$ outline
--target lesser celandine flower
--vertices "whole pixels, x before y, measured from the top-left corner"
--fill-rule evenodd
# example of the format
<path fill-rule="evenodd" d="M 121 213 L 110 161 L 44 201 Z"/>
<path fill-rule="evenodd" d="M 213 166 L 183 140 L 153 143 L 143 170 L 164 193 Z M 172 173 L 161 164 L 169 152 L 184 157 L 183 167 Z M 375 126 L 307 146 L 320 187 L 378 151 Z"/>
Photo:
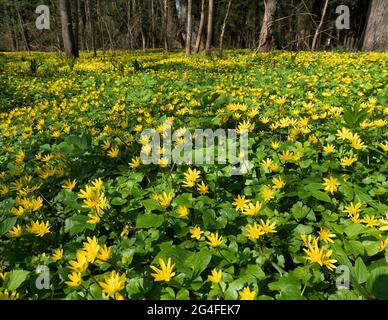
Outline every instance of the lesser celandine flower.
<path fill-rule="evenodd" d="M 213 284 L 217 284 L 221 282 L 222 278 L 222 270 L 220 269 L 215 268 L 210 272 L 212 273 L 208 276 L 208 280 L 212 282 Z"/>
<path fill-rule="evenodd" d="M 162 258 L 159 258 L 159 264 L 161 268 L 161 269 L 151 265 L 150 268 L 156 272 L 152 274 L 150 274 L 154 277 L 154 281 L 158 281 L 156 282 L 162 281 L 169 282 L 171 279 L 175 274 L 173 271 L 175 264 L 171 264 L 171 258 L 167 258 L 167 265 Z"/>

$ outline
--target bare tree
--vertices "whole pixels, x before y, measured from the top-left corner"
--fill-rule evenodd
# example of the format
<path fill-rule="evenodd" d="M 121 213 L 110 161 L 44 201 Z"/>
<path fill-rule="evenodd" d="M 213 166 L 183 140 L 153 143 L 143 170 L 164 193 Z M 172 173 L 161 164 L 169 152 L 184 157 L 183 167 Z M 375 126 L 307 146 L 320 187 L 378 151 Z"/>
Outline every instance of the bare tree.
<path fill-rule="evenodd" d="M 191 54 L 191 47 L 192 29 L 192 0 L 188 0 L 187 15 L 187 19 L 186 46 L 186 56 L 190 56 Z"/>
<path fill-rule="evenodd" d="M 327 9 L 329 0 L 326 0 L 324 4 L 324 6 L 321 17 L 320 22 L 316 29 L 313 39 L 311 47 L 311 50 L 314 51 L 316 50 L 318 37 L 323 24 Z"/>
<path fill-rule="evenodd" d="M 363 42 L 362 49 L 370 51 L 371 50 L 386 50 L 388 47 L 388 22 L 387 18 L 388 14 L 388 6 L 386 0 L 371 0 L 369 9 L 369 13 L 367 19 L 367 23 L 365 31 L 363 38 Z"/>
<path fill-rule="evenodd" d="M 207 33 L 207 37 L 205 51 L 206 54 L 209 55 L 211 51 L 212 38 L 213 30 L 214 11 L 214 0 L 209 0 L 208 20 Z"/>
<path fill-rule="evenodd" d="M 201 3 L 201 10 L 200 19 L 199 28 L 196 41 L 194 52 L 197 53 L 199 52 L 201 41 L 203 34 L 205 22 L 205 0 L 202 0 Z"/>
<path fill-rule="evenodd" d="M 59 0 L 61 17 L 62 31 L 64 48 L 66 57 L 72 57 L 77 58 L 79 55 L 75 41 L 73 30 L 73 25 L 71 17 L 72 17 L 71 12 L 70 0 Z"/>
<path fill-rule="evenodd" d="M 259 44 L 257 48 L 257 52 L 262 52 L 267 51 L 271 49 L 272 36 L 273 18 L 273 17 L 275 13 L 278 0 L 264 0 L 264 5 L 265 9 L 261 30 L 260 35 Z"/>
<path fill-rule="evenodd" d="M 223 53 L 224 38 L 226 26 L 228 19 L 230 15 L 232 4 L 232 0 L 229 0 L 228 3 L 227 9 L 222 26 L 221 30 L 220 39 L 220 54 L 222 57 Z"/>

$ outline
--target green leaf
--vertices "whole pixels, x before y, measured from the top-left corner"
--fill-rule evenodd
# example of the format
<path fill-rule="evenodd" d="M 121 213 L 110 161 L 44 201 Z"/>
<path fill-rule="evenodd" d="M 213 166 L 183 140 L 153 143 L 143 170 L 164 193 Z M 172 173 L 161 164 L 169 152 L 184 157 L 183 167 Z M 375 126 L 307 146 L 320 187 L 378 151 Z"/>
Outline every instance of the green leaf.
<path fill-rule="evenodd" d="M 147 199 L 142 202 L 146 210 L 152 212 L 150 211 L 158 210 L 162 210 L 162 207 L 159 202 L 156 201 L 151 199 Z"/>
<path fill-rule="evenodd" d="M 77 215 L 69 218 L 65 220 L 65 232 L 67 232 L 72 236 L 76 234 L 79 234 L 83 232 L 87 229 L 92 230 L 94 230 L 95 226 L 96 225 L 86 223 L 89 219 L 89 217 L 81 215 Z"/>
<path fill-rule="evenodd" d="M 244 273 L 243 274 L 253 275 L 257 280 L 261 280 L 265 279 L 266 276 L 261 267 L 257 265 L 248 265 Z"/>
<path fill-rule="evenodd" d="M 123 199 L 119 197 L 116 197 L 112 199 L 111 204 L 115 206 L 119 206 L 123 205 L 127 203 L 127 200 L 125 199 Z"/>
<path fill-rule="evenodd" d="M 344 231 L 348 236 L 349 238 L 353 238 L 356 236 L 357 236 L 362 233 L 365 229 L 363 225 L 359 224 L 351 224 L 347 226 Z"/>
<path fill-rule="evenodd" d="M 184 265 L 189 268 L 193 269 L 193 276 L 194 278 L 198 277 L 198 275 L 206 269 L 211 260 L 212 256 L 212 254 L 208 251 L 202 250 L 202 251 L 194 253 L 185 261 Z"/>
<path fill-rule="evenodd" d="M 179 290 L 176 296 L 176 300 L 188 300 L 190 299 L 190 295 L 188 290 L 186 289 L 182 289 L 180 290 Z"/>
<path fill-rule="evenodd" d="M 12 291 L 17 289 L 27 278 L 30 272 L 23 270 L 19 269 L 17 270 L 12 270 L 9 274 L 6 279 L 7 279 L 6 282 L 5 287 L 8 291 Z"/>
<path fill-rule="evenodd" d="M 0 224 L 0 237 L 4 235 L 15 225 L 17 221 L 17 217 L 10 217 L 12 218 L 7 218 L 2 222 Z"/>
<path fill-rule="evenodd" d="M 372 293 L 377 299 L 384 300 L 388 300 L 388 266 L 383 266 L 385 267 L 379 267 L 372 270 L 367 280 L 367 287 L 368 291 Z"/>
<path fill-rule="evenodd" d="M 331 203 L 331 199 L 327 193 L 317 190 L 311 190 L 310 192 L 313 197 L 321 201 L 322 201 L 326 202 Z"/>
<path fill-rule="evenodd" d="M 155 228 L 159 227 L 163 224 L 164 220 L 164 218 L 162 215 L 150 214 L 143 214 L 138 216 L 136 222 L 136 228 L 151 228 L 155 227 Z"/>
<path fill-rule="evenodd" d="M 291 212 L 295 218 L 299 220 L 304 218 L 312 211 L 309 207 L 304 205 L 303 202 L 300 201 L 293 205 L 292 209 L 291 207 Z"/>
<path fill-rule="evenodd" d="M 300 280 L 291 274 L 287 274 L 283 276 L 279 279 L 280 280 L 268 284 L 269 289 L 273 291 L 280 291 L 280 295 L 277 295 L 277 298 L 281 300 L 290 299 L 302 299 L 301 292 L 301 285 Z"/>
<path fill-rule="evenodd" d="M 354 269 L 356 278 L 358 283 L 361 284 L 366 282 L 368 278 L 369 274 L 369 273 L 361 257 L 358 257 L 355 263 L 355 265 Z"/>
<path fill-rule="evenodd" d="M 348 255 L 353 255 L 354 258 L 358 257 L 357 256 L 365 254 L 364 253 L 364 248 L 361 242 L 354 240 L 344 240 L 344 247 Z"/>

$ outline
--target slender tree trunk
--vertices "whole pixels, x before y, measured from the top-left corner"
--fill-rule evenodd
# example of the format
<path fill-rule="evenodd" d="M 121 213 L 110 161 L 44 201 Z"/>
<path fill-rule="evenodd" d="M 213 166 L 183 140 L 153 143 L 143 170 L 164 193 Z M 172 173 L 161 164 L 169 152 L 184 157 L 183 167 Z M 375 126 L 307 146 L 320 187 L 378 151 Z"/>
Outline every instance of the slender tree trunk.
<path fill-rule="evenodd" d="M 201 3 L 201 11 L 199 28 L 196 41 L 194 52 L 197 54 L 198 53 L 200 48 L 201 40 L 203 34 L 205 22 L 205 0 L 202 0 Z"/>
<path fill-rule="evenodd" d="M 168 19 L 169 15 L 168 12 L 169 8 L 168 4 L 168 0 L 163 0 L 163 5 L 164 9 L 163 12 L 164 16 L 163 20 L 164 28 L 164 47 L 166 52 L 170 51 L 169 50 L 169 45 L 168 26 L 169 24 Z"/>
<path fill-rule="evenodd" d="M 187 23 L 186 42 L 186 56 L 190 56 L 191 54 L 191 48 L 192 30 L 192 0 L 188 0 L 187 17 Z"/>
<path fill-rule="evenodd" d="M 212 39 L 213 29 L 214 11 L 214 0 L 209 0 L 208 22 L 207 31 L 207 39 L 206 43 L 205 52 L 207 55 L 210 55 L 211 51 Z"/>
<path fill-rule="evenodd" d="M 71 18 L 71 10 L 70 1 L 68 0 L 59 0 L 60 6 L 61 19 L 62 29 L 63 41 L 65 53 L 66 57 L 78 57 L 78 53 L 76 50 L 75 40 L 73 32 L 73 28 Z"/>
<path fill-rule="evenodd" d="M 311 48 L 312 51 L 316 51 L 317 46 L 317 42 L 319 34 L 323 24 L 327 9 L 329 0 L 326 0 L 324 4 L 324 7 L 322 13 L 320 22 L 317 28 L 316 29 L 313 39 L 312 43 Z"/>
<path fill-rule="evenodd" d="M 222 26 L 220 38 L 220 55 L 223 56 L 223 51 L 224 39 L 225 31 L 228 19 L 230 15 L 232 4 L 232 0 L 229 0 L 228 3 L 227 9 Z"/>
<path fill-rule="evenodd" d="M 74 4 L 74 36 L 75 50 L 78 54 L 79 52 L 79 0 L 73 0 Z"/>
<path fill-rule="evenodd" d="M 269 51 L 271 48 L 272 37 L 273 21 L 273 17 L 276 11 L 276 8 L 278 0 L 264 0 L 264 2 L 265 10 L 261 29 L 259 43 L 257 50 L 257 52 L 262 52 Z"/>
<path fill-rule="evenodd" d="M 374 50 L 384 50 L 388 49 L 388 6 L 386 0 L 372 0 L 370 3 L 369 14 L 367 19 L 367 23 L 363 40 L 363 44 L 362 49 L 367 51 Z"/>

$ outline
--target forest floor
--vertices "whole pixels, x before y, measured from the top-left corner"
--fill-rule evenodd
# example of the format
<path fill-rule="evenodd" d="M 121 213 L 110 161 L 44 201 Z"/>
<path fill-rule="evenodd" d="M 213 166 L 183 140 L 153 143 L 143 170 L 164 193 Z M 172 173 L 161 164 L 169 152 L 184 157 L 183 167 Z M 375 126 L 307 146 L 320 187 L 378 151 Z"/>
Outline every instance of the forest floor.
<path fill-rule="evenodd" d="M 55 53 L 8 53 L 0 55 L 0 298 L 49 299 L 353 299 L 387 298 L 388 258 L 388 156 L 387 53 L 276 52 L 254 55 L 246 51 L 227 51 L 225 58 L 198 56 L 187 58 L 182 53 L 138 52 L 99 52 L 96 58 L 84 52 L 79 60 L 67 60 Z M 222 160 L 222 146 L 210 146 L 203 151 L 216 155 L 213 163 L 198 162 L 195 156 L 204 149 L 193 148 L 193 142 L 199 140 L 196 130 L 233 132 L 238 139 L 227 138 L 227 146 L 242 147 L 244 137 L 248 137 L 246 150 L 236 154 L 243 168 L 236 175 L 233 162 Z M 174 131 L 173 149 L 189 145 L 190 164 L 169 159 L 168 144 L 157 150 L 157 161 L 150 164 L 143 162 L 144 157 L 155 151 L 150 132 L 165 138 Z M 42 290 L 45 273 L 49 274 L 49 287 Z M 338 290 L 338 283 L 345 287 L 350 282 L 350 290 Z M 37 267 L 46 272 L 38 274 Z"/>

